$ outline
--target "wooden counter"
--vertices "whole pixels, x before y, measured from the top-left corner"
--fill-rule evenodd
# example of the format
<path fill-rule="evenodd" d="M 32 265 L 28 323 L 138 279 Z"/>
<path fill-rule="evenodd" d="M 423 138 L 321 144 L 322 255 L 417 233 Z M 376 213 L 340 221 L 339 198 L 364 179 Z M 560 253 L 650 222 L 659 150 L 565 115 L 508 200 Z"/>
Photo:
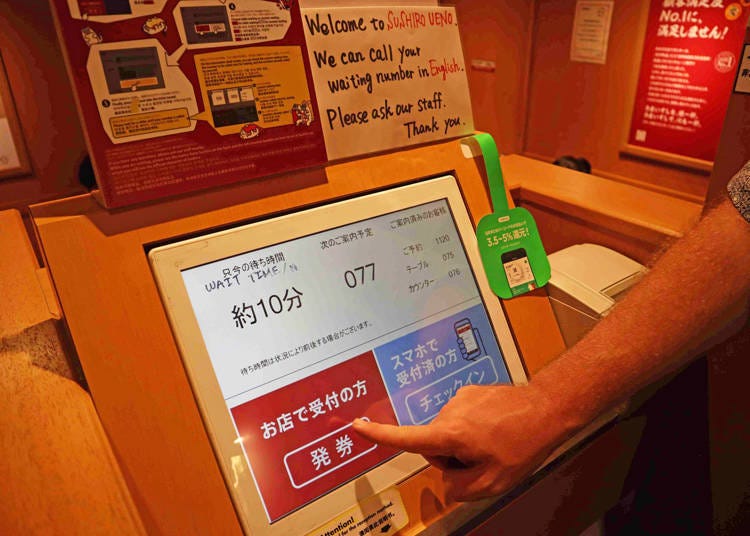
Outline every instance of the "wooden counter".
<path fill-rule="evenodd" d="M 232 224 L 250 221 L 285 211 L 446 172 L 457 173 L 474 223 L 490 209 L 477 161 L 462 157 L 458 142 L 449 142 L 332 166 L 322 171 L 302 172 L 119 211 L 105 211 L 88 195 L 35 206 L 32 211 L 46 259 L 103 425 L 146 531 L 151 534 L 240 533 L 239 525 L 200 418 L 145 257 L 147 246 Z M 630 486 L 631 463 L 639 452 L 644 423 L 641 418 L 609 427 L 504 498 L 461 507 L 445 501 L 438 471 L 431 468 L 398 485 L 411 519 L 403 534 L 445 534 L 458 529 L 460 533 L 496 534 L 500 531 L 516 534 L 565 533 L 582 529 L 612 507 Z M 653 197 L 653 192 L 634 192 L 632 188 L 520 157 L 509 156 L 502 159 L 506 178 L 519 202 L 533 211 L 550 250 L 589 239 L 620 250 L 640 260 L 657 249 L 664 238 L 678 236 L 698 215 L 700 208 L 688 202 Z M 562 350 L 562 343 L 543 291 L 505 304 L 517 340 L 532 374 Z"/>
<path fill-rule="evenodd" d="M 556 251 L 577 243 L 590 242 L 610 247 L 644 264 L 671 239 L 679 237 L 699 219 L 704 205 L 603 178 L 578 172 L 519 155 L 506 155 L 500 158 L 505 180 L 516 203 L 530 210 L 536 219 L 548 252 Z"/>

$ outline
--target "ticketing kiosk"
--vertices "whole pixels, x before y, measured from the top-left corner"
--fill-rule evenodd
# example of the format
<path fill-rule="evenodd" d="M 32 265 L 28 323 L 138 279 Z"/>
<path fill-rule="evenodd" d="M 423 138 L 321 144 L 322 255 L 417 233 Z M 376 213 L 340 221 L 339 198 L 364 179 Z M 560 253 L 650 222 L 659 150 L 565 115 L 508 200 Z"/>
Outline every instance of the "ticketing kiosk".
<path fill-rule="evenodd" d="M 391 450 L 362 440 L 350 427 L 353 418 L 412 425 L 428 423 L 463 384 L 519 383 L 563 350 L 563 342 L 543 288 L 503 303 L 490 290 L 478 257 L 474 225 L 490 209 L 481 160 L 475 159 L 461 139 L 326 167 L 318 172 L 300 172 L 130 209 L 106 211 L 88 195 L 34 206 L 34 220 L 91 393 L 147 531 L 156 533 L 277 535 L 284 534 L 418 534 L 427 531 L 452 532 L 489 509 L 493 501 L 462 506 L 445 500 L 439 474 L 420 457 Z"/>
<path fill-rule="evenodd" d="M 455 177 L 444 176 L 349 199 L 156 248 L 148 252 L 175 336 L 208 432 L 243 525 L 250 534 L 305 533 L 322 518 L 334 518 L 344 503 L 357 503 L 356 478 L 365 478 L 375 491 L 388 488 L 426 466 L 424 459 L 367 442 L 351 430 L 354 417 L 392 424 L 417 425 L 431 421 L 462 385 L 524 382 L 525 375 L 498 300 L 493 299 L 477 260 L 476 241 Z"/>

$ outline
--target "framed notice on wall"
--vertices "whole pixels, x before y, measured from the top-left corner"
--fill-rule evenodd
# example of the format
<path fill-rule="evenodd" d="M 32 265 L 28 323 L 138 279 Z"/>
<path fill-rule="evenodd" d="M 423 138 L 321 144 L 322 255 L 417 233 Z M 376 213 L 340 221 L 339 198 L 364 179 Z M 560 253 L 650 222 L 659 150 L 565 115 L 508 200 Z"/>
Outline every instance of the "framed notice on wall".
<path fill-rule="evenodd" d="M 21 175 L 28 174 L 31 170 L 14 104 L 3 62 L 0 55 L 0 179 Z"/>
<path fill-rule="evenodd" d="M 741 60 L 743 38 L 750 8 L 742 2 L 715 1 L 705 2 L 665 2 L 661 0 L 651 0 L 640 72 L 631 122 L 624 149 L 628 153 L 709 171 L 714 159 L 738 64 Z"/>

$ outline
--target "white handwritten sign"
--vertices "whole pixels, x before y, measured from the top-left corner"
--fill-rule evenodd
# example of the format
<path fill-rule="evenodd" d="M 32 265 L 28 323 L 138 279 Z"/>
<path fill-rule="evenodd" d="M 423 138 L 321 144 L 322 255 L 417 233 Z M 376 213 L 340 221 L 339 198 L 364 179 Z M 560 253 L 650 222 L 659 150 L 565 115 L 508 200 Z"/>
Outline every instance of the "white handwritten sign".
<path fill-rule="evenodd" d="M 302 9 L 302 18 L 328 156 L 332 160 L 404 146 L 470 134 L 474 131 L 469 92 L 455 11 L 452 7 L 385 7 Z"/>

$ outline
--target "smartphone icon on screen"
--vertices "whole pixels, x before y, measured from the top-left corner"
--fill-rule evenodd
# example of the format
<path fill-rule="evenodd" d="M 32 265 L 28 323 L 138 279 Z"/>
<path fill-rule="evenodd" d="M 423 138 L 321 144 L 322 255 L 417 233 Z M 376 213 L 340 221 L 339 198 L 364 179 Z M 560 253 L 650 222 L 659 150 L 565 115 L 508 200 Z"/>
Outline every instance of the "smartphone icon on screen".
<path fill-rule="evenodd" d="M 501 256 L 501 260 L 510 288 L 514 295 L 519 291 L 532 290 L 535 288 L 535 278 L 530 266 L 526 252 L 523 247 L 503 253 Z"/>
<path fill-rule="evenodd" d="M 482 354 L 482 349 L 478 340 L 477 339 L 477 332 L 472 325 L 469 319 L 462 319 L 455 323 L 454 327 L 464 359 L 469 360 L 474 360 Z"/>

